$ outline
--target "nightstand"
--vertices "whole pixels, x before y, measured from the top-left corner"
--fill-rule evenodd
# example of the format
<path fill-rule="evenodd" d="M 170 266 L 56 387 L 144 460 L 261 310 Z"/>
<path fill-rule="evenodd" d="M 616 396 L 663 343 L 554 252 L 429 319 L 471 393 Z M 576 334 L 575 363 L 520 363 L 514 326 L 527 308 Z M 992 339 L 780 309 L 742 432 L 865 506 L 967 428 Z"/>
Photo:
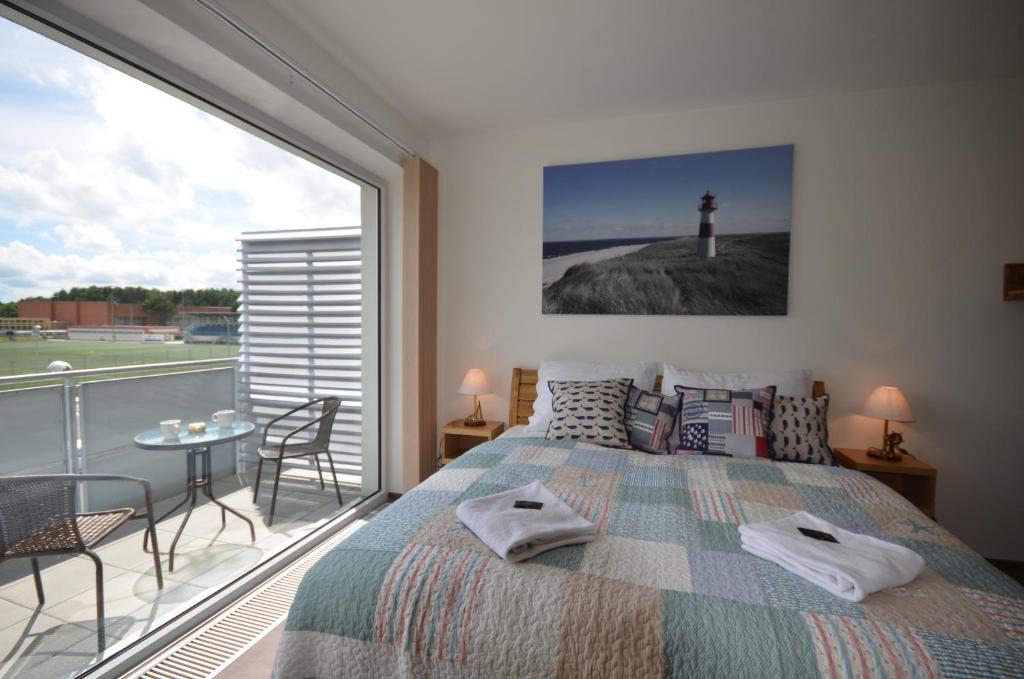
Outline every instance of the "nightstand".
<path fill-rule="evenodd" d="M 901 462 L 889 462 L 869 457 L 864 449 L 834 448 L 836 459 L 840 466 L 864 472 L 898 492 L 930 518 L 935 519 L 935 498 L 937 470 L 931 466 L 910 455 L 903 455 Z"/>
<path fill-rule="evenodd" d="M 464 452 L 484 442 L 494 440 L 504 431 L 504 422 L 498 421 L 488 421 L 482 426 L 471 427 L 464 425 L 462 418 L 450 422 L 442 428 L 441 455 L 441 465 L 447 464 L 453 461 Z"/>

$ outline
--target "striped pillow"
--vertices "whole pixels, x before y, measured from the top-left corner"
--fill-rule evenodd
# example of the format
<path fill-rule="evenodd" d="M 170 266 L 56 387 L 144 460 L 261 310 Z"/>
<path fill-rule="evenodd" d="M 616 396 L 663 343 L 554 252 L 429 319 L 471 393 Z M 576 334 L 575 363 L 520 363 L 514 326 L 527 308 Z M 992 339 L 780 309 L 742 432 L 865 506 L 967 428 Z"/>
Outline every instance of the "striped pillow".
<path fill-rule="evenodd" d="M 759 389 L 730 390 L 724 389 L 698 389 L 675 385 L 675 391 L 680 397 L 680 410 L 677 418 L 679 441 L 675 454 L 702 454 L 749 458 L 769 458 L 769 448 L 767 436 L 766 415 L 772 409 L 775 387 L 770 386 Z"/>

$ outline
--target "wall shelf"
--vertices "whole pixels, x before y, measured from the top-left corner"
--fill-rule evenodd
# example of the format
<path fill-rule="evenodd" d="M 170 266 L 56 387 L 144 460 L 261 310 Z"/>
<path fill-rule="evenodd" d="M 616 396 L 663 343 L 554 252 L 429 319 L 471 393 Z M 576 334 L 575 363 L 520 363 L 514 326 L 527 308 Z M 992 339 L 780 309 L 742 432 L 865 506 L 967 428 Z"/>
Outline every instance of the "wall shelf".
<path fill-rule="evenodd" d="M 1008 263 L 1004 265 L 1004 274 L 1003 297 L 1004 301 L 1024 301 L 1024 263 Z"/>

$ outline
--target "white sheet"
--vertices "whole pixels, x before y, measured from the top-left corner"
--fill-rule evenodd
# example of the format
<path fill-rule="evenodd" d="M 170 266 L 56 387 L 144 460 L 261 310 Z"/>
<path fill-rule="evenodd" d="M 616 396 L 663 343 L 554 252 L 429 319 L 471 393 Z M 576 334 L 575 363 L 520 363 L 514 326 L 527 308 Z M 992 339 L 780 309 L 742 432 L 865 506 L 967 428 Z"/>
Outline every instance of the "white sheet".
<path fill-rule="evenodd" d="M 505 438 L 544 438 L 544 432 L 529 431 L 526 425 L 516 425 L 507 429 L 497 437 L 500 439 Z"/>
<path fill-rule="evenodd" d="M 775 386 L 777 395 L 804 397 L 812 397 L 813 380 L 810 370 L 786 370 L 758 373 L 717 373 L 686 370 L 667 363 L 663 365 L 661 391 L 663 395 L 675 396 L 674 386 L 679 385 L 700 389 L 719 389 L 738 390 L 760 388 L 768 386 Z"/>

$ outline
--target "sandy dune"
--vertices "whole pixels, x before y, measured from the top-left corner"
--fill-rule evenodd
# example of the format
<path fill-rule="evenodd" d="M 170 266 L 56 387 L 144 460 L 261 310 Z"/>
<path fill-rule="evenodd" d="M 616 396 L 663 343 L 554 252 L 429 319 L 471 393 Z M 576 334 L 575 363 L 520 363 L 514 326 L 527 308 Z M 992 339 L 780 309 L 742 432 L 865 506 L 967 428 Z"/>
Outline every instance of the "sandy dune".
<path fill-rule="evenodd" d="M 649 245 L 648 243 L 640 244 L 626 245 L 590 251 L 581 252 L 547 259 L 543 261 L 543 288 L 559 280 L 569 268 L 579 263 L 600 261 L 617 257 L 639 250 Z"/>

